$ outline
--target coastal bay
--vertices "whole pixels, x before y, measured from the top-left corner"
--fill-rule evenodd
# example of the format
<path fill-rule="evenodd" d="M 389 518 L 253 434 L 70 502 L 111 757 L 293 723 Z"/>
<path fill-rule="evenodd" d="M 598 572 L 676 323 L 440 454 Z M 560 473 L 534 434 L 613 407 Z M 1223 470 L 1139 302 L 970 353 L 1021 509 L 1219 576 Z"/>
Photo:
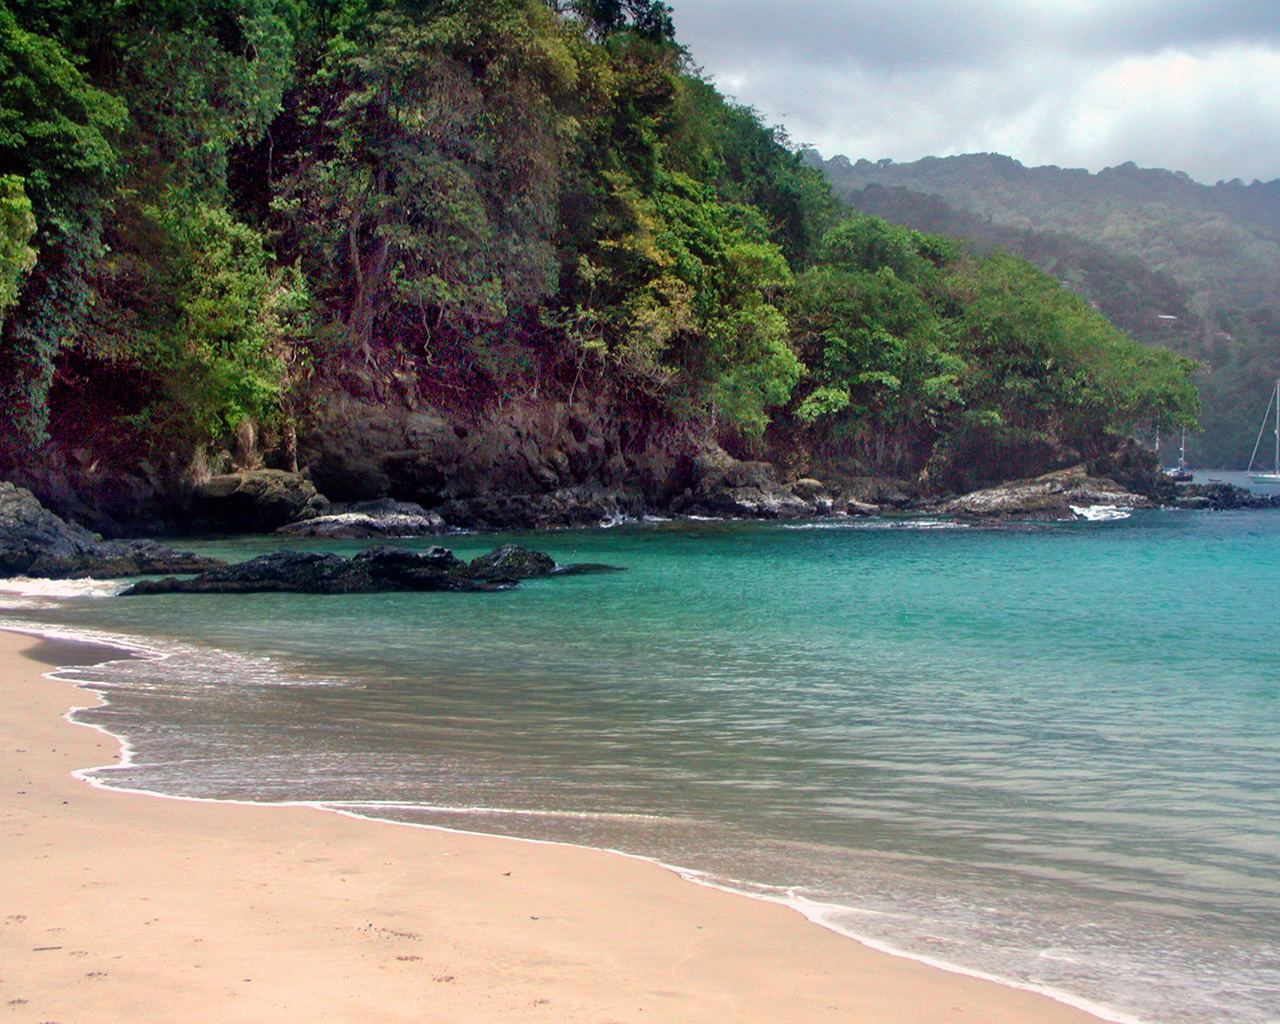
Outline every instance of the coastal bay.
<path fill-rule="evenodd" d="M 72 716 L 122 740 L 125 758 L 80 761 L 97 787 L 245 805 L 307 805 L 371 819 L 626 853 L 708 885 L 784 905 L 852 942 L 1049 993 L 1108 1017 L 1157 1024 L 1267 1023 L 1276 992 L 1280 800 L 1268 782 L 1280 768 L 1280 705 L 1257 611 L 1280 600 L 1275 513 L 1095 509 L 1087 522 L 991 525 L 913 517 L 783 523 L 670 521 L 525 535 L 455 535 L 449 544 L 468 561 L 505 541 L 539 547 L 558 562 L 617 565 L 625 572 L 527 580 L 519 589 L 474 593 L 354 594 L 167 594 L 121 597 L 126 580 L 8 580 L 0 585 L 0 628 L 127 648 L 135 657 L 60 672 L 107 699 Z M 361 542 L 233 537 L 199 543 L 199 554 L 240 563 L 276 546 L 351 554 Z"/>

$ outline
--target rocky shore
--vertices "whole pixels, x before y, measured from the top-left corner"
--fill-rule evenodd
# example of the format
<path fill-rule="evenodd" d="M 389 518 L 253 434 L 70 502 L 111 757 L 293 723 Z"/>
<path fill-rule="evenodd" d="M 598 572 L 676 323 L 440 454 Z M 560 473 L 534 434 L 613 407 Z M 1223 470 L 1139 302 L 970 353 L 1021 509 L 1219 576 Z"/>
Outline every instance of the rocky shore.
<path fill-rule="evenodd" d="M 1227 484 L 1175 485 L 1144 464 L 1132 447 L 1106 463 L 1076 466 L 959 495 L 929 495 L 916 483 L 832 472 L 826 481 L 810 475 L 786 479 L 772 463 L 736 459 L 714 445 L 704 444 L 689 456 L 679 476 L 686 486 L 661 498 L 634 483 L 615 486 L 596 483 L 527 491 L 490 491 L 442 500 L 433 507 L 389 497 L 343 503 L 331 502 L 305 473 L 260 469 L 217 475 L 192 488 L 184 499 L 191 518 L 182 524 L 189 532 L 274 533 L 295 538 L 383 540 L 437 536 L 461 530 L 538 529 L 599 525 L 647 515 L 758 519 L 795 519 L 915 514 L 988 522 L 1083 519 L 1099 506 L 1125 510 L 1159 507 L 1191 509 L 1277 508 L 1280 496 L 1262 495 Z M 370 589 L 482 589 L 508 585 L 519 576 L 450 563 L 439 554 L 391 555 L 392 549 L 375 549 L 341 565 L 330 560 L 280 559 L 254 567 L 259 576 L 148 540 L 108 540 L 46 508 L 29 489 L 0 482 L 0 576 L 28 575 L 53 578 L 204 574 L 200 583 L 168 582 L 170 590 L 220 587 L 225 590 L 302 589 L 311 592 L 358 592 Z M 135 528 L 156 524 L 144 519 Z"/>
<path fill-rule="evenodd" d="M 976 463 L 963 476 L 967 486 L 989 485 L 966 496 L 956 492 L 957 483 L 870 475 L 857 452 L 808 453 L 786 439 L 761 446 L 772 461 L 731 452 L 712 439 L 640 405 L 620 407 L 603 397 L 579 397 L 576 401 L 520 400 L 476 412 L 450 411 L 404 396 L 375 392 L 357 382 L 348 391 L 335 384 L 322 387 L 297 434 L 296 450 L 283 461 L 281 452 L 224 452 L 199 463 L 172 455 L 167 463 L 50 443 L 37 456 L 0 460 L 0 477 L 29 490 L 50 510 L 106 537 L 203 535 L 280 532 L 294 537 L 378 539 L 443 535 L 456 530 L 528 530 L 588 526 L 649 515 L 776 519 L 921 513 L 983 518 L 1072 518 L 1074 508 L 1098 503 L 1229 509 L 1276 504 L 1274 499 L 1223 485 L 1177 486 L 1163 477 L 1151 453 L 1128 441 L 1105 457 L 1088 460 L 1063 449 L 1019 462 L 1054 470 L 1042 477 L 993 485 L 998 468 Z"/>

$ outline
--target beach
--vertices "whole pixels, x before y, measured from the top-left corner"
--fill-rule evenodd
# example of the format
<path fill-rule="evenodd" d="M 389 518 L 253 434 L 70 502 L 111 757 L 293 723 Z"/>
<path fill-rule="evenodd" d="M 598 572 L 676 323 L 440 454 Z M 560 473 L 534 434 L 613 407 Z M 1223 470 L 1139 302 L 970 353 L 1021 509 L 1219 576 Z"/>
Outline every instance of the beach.
<path fill-rule="evenodd" d="M 67 709 L 93 703 L 94 694 L 43 674 L 74 651 L 30 636 L 0 632 L 0 790 L 3 794 L 3 902 L 0 906 L 0 1006 L 9 1021 L 69 1024 L 164 1021 L 268 1022 L 717 1021 L 966 1022 L 988 1024 L 1083 1024 L 1100 1019 L 1046 997 L 881 953 L 818 926 L 788 907 L 692 884 L 657 864 L 606 852 L 360 820 L 305 806 L 270 806 L 174 800 L 95 788 L 73 777 L 75 769 L 112 763 L 120 754 L 114 737 L 66 722 Z"/>

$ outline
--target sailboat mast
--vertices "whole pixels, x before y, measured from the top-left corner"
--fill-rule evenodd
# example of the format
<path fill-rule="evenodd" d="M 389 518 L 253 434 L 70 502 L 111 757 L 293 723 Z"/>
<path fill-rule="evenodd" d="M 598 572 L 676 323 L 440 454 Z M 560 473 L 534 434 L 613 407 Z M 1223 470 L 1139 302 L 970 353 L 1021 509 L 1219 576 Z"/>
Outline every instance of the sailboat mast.
<path fill-rule="evenodd" d="M 1275 473 L 1280 477 L 1280 380 L 1277 380 L 1274 398 L 1276 405 L 1275 446 L 1274 462 L 1273 464 Z"/>

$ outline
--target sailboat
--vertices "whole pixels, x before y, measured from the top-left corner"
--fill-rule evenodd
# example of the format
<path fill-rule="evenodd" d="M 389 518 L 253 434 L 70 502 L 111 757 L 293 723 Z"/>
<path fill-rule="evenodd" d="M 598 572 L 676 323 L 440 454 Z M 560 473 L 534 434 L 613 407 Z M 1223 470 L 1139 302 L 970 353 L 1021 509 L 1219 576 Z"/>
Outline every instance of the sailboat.
<path fill-rule="evenodd" d="M 1182 432 L 1180 454 L 1178 465 L 1164 470 L 1167 477 L 1175 482 L 1191 482 L 1194 477 L 1193 472 L 1187 464 L 1186 459 L 1186 432 L 1184 427 Z"/>
<path fill-rule="evenodd" d="M 1254 483 L 1280 485 L 1280 380 L 1277 380 L 1276 385 L 1264 416 L 1249 466 L 1248 475 Z M 1274 456 L 1271 470 L 1260 469 L 1255 471 L 1254 466 L 1262 440 L 1269 421 L 1273 421 L 1274 441 Z"/>

